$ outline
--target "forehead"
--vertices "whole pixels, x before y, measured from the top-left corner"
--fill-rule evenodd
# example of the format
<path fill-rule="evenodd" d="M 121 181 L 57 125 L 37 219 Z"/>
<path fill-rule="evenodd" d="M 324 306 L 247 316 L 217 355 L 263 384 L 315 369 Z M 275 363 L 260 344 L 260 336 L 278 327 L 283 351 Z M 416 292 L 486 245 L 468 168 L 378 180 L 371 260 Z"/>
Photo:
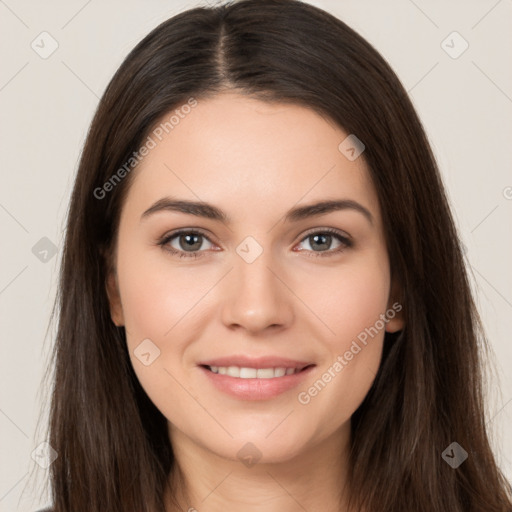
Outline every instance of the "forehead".
<path fill-rule="evenodd" d="M 310 202 L 320 199 L 352 199 L 363 203 L 378 217 L 377 197 L 363 159 L 349 160 L 339 149 L 339 145 L 349 134 L 331 121 L 304 106 L 280 103 L 268 103 L 235 93 L 223 93 L 209 99 L 197 100 L 196 107 L 180 110 L 180 106 L 163 116 L 150 133 L 152 147 L 134 171 L 135 176 L 126 203 L 141 209 L 167 194 L 184 198 L 222 204 L 233 218 L 288 208 L 299 202 Z M 229 203 L 236 211 L 229 211 Z"/>

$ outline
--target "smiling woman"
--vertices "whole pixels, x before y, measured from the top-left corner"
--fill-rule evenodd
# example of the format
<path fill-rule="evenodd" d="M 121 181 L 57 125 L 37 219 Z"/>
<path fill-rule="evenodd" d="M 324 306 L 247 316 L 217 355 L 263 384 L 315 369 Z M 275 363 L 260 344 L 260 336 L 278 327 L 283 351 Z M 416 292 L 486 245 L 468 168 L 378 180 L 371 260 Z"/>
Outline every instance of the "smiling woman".
<path fill-rule="evenodd" d="M 49 442 L 59 455 L 50 467 L 54 512 L 296 511 L 387 512 L 511 512 L 511 490 L 496 463 L 488 440 L 482 395 L 481 350 L 486 344 L 472 299 L 460 246 L 437 167 L 417 114 L 397 77 L 377 51 L 344 23 L 316 7 L 294 0 L 241 1 L 214 8 L 195 8 L 173 17 L 152 31 L 126 58 L 101 99 L 85 145 L 71 199 L 57 304 L 59 314 Z"/>

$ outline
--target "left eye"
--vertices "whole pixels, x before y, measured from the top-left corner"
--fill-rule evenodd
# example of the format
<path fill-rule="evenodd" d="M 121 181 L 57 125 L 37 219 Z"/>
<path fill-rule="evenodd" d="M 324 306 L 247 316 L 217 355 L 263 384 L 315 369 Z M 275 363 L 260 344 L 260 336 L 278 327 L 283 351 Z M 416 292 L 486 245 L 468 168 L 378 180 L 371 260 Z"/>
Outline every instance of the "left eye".
<path fill-rule="evenodd" d="M 351 240 L 347 237 L 331 229 L 327 229 L 308 234 L 302 241 L 308 241 L 312 240 L 313 246 L 319 249 L 328 249 L 330 248 L 325 246 L 331 246 L 333 238 L 339 241 L 338 247 L 330 250 L 312 250 L 309 252 L 318 253 L 312 256 L 330 256 L 341 252 L 345 249 L 352 246 Z M 308 242 L 310 246 L 312 246 L 311 242 Z M 305 249 L 300 249 L 301 251 Z"/>
<path fill-rule="evenodd" d="M 204 251 L 203 243 L 205 240 L 212 244 L 206 235 L 198 231 L 188 230 L 183 230 L 169 235 L 162 238 L 157 244 L 161 246 L 172 254 L 182 257 L 191 257 L 196 258 L 202 256 Z M 308 234 L 301 240 L 300 245 L 305 241 L 312 240 L 312 245 L 309 241 L 310 248 L 313 245 L 316 249 L 305 250 L 312 256 L 331 256 L 341 252 L 345 249 L 352 246 L 351 240 L 337 231 L 330 229 L 325 229 Z M 338 240 L 339 244 L 337 248 L 328 250 L 332 243 L 333 238 Z M 298 249 L 299 253 L 305 249 Z M 178 246 L 173 245 L 176 241 Z"/>

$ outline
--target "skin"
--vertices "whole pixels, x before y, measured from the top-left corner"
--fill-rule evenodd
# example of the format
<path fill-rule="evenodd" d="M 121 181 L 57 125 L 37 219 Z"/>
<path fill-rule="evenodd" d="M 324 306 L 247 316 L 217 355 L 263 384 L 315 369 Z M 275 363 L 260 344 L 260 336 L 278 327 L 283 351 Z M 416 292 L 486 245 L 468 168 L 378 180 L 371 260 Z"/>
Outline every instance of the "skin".
<path fill-rule="evenodd" d="M 116 245 L 115 270 L 107 281 L 113 323 L 125 326 L 133 369 L 149 397 L 168 420 L 169 434 L 188 495 L 180 494 L 182 510 L 294 512 L 302 507 L 308 510 L 339 511 L 340 491 L 345 481 L 350 433 L 350 418 L 366 396 L 378 371 L 385 331 L 394 332 L 404 327 L 401 313 L 388 322 L 306 406 L 297 401 L 299 392 L 306 391 L 348 349 L 359 333 L 371 326 L 397 301 L 396 284 L 392 282 L 378 199 L 362 157 L 350 162 L 337 148 L 348 134 L 334 123 L 305 107 L 285 104 L 268 104 L 230 91 L 202 101 L 150 151 L 135 171 L 136 175 L 123 206 Z M 298 387 L 268 400 L 239 400 L 214 388 L 197 365 L 200 360 L 234 354 L 273 355 L 315 362 L 313 373 Z M 174 211 L 160 211 L 141 220 L 141 215 L 160 198 L 165 196 L 211 203 L 225 211 L 232 219 L 231 224 Z M 353 199 L 368 209 L 373 217 L 372 224 L 358 211 L 347 209 L 286 223 L 282 219 L 290 208 L 328 199 Z M 174 256 L 157 244 L 159 238 L 181 228 L 200 228 L 204 233 L 199 258 Z M 324 247 L 311 236 L 329 227 L 351 237 L 353 245 L 335 253 L 342 243 L 334 236 Z M 248 235 L 256 239 L 264 252 L 249 264 L 235 250 Z M 148 337 L 161 353 L 148 367 L 133 354 L 138 345 Z M 262 453 L 258 463 L 247 468 L 237 456 L 238 451 L 249 441 Z M 187 254 L 187 247 L 177 235 L 168 245 Z"/>

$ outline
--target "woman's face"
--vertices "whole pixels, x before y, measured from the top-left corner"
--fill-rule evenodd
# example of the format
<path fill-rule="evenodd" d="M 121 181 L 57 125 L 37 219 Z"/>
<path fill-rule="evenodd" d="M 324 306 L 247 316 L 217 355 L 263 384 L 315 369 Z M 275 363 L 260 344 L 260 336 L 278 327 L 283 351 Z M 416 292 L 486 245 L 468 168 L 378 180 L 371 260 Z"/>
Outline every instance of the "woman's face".
<path fill-rule="evenodd" d="M 349 419 L 367 394 L 379 367 L 385 330 L 396 331 L 403 325 L 391 288 L 390 269 L 377 196 L 363 161 L 348 134 L 309 109 L 298 106 L 265 103 L 232 93 L 225 93 L 183 109 L 172 123 L 154 130 L 122 208 L 117 242 L 116 271 L 108 285 L 113 322 L 125 326 L 129 352 L 135 373 L 150 399 L 169 421 L 169 433 L 223 457 L 238 459 L 248 450 L 263 463 L 288 460 L 349 428 Z M 340 201 L 338 208 L 308 208 L 324 201 Z M 173 112 L 161 119 L 166 123 Z"/>

